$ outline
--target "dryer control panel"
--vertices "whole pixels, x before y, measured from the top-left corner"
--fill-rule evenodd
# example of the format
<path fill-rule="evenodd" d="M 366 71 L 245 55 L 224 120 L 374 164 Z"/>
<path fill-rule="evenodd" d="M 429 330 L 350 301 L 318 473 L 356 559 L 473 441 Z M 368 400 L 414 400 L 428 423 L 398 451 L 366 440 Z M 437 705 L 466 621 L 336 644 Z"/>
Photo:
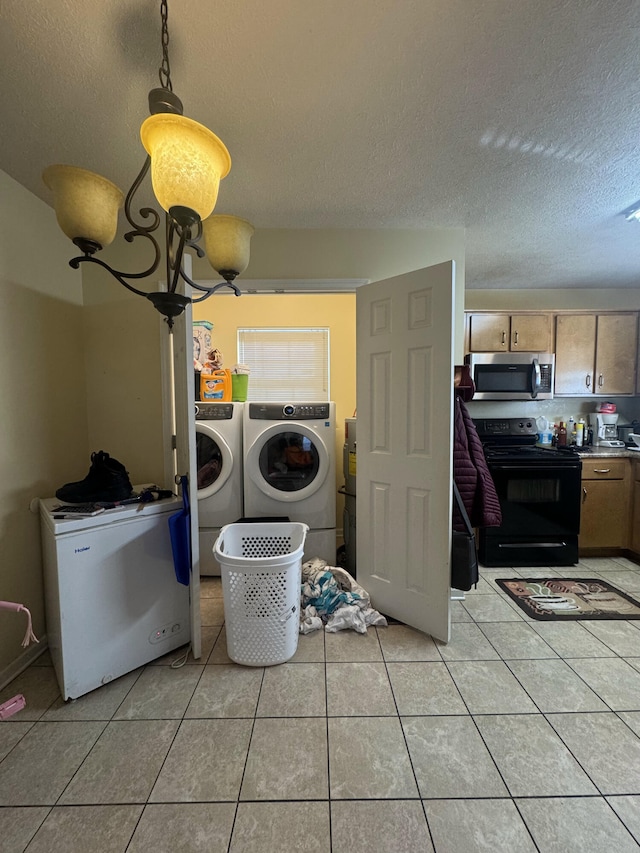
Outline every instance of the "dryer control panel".
<path fill-rule="evenodd" d="M 283 420 L 308 420 L 328 419 L 330 415 L 330 403 L 319 403 L 290 404 L 272 403 L 249 403 L 249 418 L 274 421 Z"/>
<path fill-rule="evenodd" d="M 233 417 L 233 403 L 201 402 L 196 403 L 195 420 L 231 420 Z"/>

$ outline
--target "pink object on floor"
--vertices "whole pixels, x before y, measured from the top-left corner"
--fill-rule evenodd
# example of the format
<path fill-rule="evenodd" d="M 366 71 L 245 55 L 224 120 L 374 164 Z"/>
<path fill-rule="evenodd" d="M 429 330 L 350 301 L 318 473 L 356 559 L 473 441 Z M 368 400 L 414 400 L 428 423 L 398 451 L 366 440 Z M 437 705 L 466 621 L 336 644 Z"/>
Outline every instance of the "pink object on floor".
<path fill-rule="evenodd" d="M 0 720 L 5 720 L 26 706 L 26 702 L 23 695 L 19 694 L 1 704 L 0 707 Z"/>
<path fill-rule="evenodd" d="M 32 629 L 32 619 L 30 611 L 20 603 L 5 601 L 0 601 L 0 610 L 11 610 L 17 612 L 26 612 L 28 621 L 26 632 L 22 644 L 23 647 L 27 647 L 31 642 L 39 642 Z M 4 720 L 8 718 L 25 707 L 26 703 L 24 695 L 18 694 L 0 705 L 0 720 Z"/>

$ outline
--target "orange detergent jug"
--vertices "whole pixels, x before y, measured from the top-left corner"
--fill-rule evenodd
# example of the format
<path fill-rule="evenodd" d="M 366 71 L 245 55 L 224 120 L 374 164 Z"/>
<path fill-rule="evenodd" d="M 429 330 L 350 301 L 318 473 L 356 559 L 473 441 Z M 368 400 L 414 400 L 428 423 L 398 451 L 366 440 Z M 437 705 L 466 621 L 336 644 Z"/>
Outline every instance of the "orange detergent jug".
<path fill-rule="evenodd" d="M 201 401 L 220 401 L 224 402 L 231 401 L 232 397 L 232 384 L 231 373 L 229 369 L 218 369 L 208 373 L 202 372 L 200 375 L 200 397 Z"/>

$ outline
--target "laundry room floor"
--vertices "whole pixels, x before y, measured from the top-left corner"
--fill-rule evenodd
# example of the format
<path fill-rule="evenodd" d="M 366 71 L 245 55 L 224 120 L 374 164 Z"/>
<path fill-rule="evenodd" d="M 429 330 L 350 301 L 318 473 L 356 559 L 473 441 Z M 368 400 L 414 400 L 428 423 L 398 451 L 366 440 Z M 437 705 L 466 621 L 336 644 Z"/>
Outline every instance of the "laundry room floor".
<path fill-rule="evenodd" d="M 640 598 L 640 567 L 624 559 L 584 561 L 572 570 L 527 569 L 483 570 L 479 586 L 453 605 L 452 641 L 445 646 L 401 624 L 357 633 L 301 635 L 297 654 L 286 664 L 265 669 L 236 666 L 226 656 L 220 579 L 205 578 L 202 585 L 203 656 L 173 669 L 176 652 L 74 701 L 63 704 L 47 652 L 0 693 L 0 703 L 18 692 L 26 696 L 27 708 L 0 724 L 0 853 L 140 853 L 148 851 L 227 853 L 395 853 L 549 852 L 620 853 L 640 850 L 640 620 L 545 622 L 530 620 L 495 584 L 495 578 L 544 576 L 601 577 Z"/>

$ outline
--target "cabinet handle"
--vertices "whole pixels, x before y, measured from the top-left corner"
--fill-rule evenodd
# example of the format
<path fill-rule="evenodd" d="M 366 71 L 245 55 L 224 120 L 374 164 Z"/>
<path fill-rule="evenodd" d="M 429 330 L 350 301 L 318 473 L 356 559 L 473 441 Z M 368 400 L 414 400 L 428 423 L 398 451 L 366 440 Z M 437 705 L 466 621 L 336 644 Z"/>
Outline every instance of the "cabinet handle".
<path fill-rule="evenodd" d="M 502 345 L 504 346 L 506 343 L 506 332 L 504 329 L 502 332 Z"/>
<path fill-rule="evenodd" d="M 612 470 L 608 468 L 606 469 L 593 469 L 593 472 L 596 473 L 603 474 L 608 473 Z"/>
<path fill-rule="evenodd" d="M 603 386 L 603 374 L 600 374 L 598 380 L 598 386 L 601 387 Z"/>
<path fill-rule="evenodd" d="M 587 388 L 590 388 L 591 384 L 591 375 L 589 374 L 587 374 L 585 382 Z"/>
<path fill-rule="evenodd" d="M 515 331 L 514 334 L 514 345 L 517 345 L 518 343 L 518 331 Z"/>
<path fill-rule="evenodd" d="M 584 504 L 587 498 L 587 491 L 585 487 L 583 487 L 582 490 L 582 504 Z"/>

